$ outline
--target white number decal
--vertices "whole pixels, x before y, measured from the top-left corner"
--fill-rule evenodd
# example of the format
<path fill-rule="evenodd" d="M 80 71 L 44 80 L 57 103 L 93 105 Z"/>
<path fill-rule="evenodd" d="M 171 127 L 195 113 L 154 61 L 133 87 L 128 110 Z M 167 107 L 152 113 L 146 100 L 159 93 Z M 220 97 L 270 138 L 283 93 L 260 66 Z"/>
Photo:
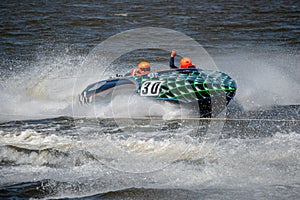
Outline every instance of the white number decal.
<path fill-rule="evenodd" d="M 143 83 L 141 87 L 140 95 L 143 96 L 158 96 L 159 92 L 160 92 L 160 88 L 163 82 L 164 81 L 147 81 Z"/>

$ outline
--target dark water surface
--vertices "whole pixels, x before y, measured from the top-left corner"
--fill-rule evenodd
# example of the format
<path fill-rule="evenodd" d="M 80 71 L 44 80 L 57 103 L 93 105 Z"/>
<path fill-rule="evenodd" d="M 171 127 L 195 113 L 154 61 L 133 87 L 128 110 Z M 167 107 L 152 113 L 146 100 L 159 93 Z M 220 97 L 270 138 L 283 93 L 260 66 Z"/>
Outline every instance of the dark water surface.
<path fill-rule="evenodd" d="M 293 47 L 299 47 L 299 1 L 274 1 L 270 2 L 260 1 L 245 1 L 241 2 L 233 1 L 206 1 L 202 2 L 192 1 L 185 2 L 177 1 L 146 1 L 142 3 L 138 1 L 125 1 L 99 2 L 95 1 L 84 3 L 80 1 L 65 2 L 59 1 L 28 1 L 16 2 L 3 0 L 1 4 L 1 56 L 18 57 L 29 57 L 36 56 L 34 52 L 43 46 L 48 44 L 53 48 L 59 48 L 70 47 L 73 51 L 86 52 L 102 41 L 113 35 L 129 29 L 151 26 L 173 29 L 182 32 L 195 39 L 205 47 L 214 49 L 235 48 L 242 46 L 252 47 L 258 45 Z"/>
<path fill-rule="evenodd" d="M 0 138 L 0 199 L 25 199 L 34 198 L 57 199 L 241 199 L 300 199 L 300 194 L 300 59 L 299 55 L 300 11 L 300 1 L 187 1 L 86 1 L 4 1 L 0 2 Z M 76 102 L 78 94 L 89 84 L 102 78 L 99 68 L 105 68 L 112 74 L 126 71 L 142 60 L 149 60 L 152 67 L 167 66 L 170 52 L 159 49 L 140 49 L 121 56 L 110 69 L 105 67 L 105 58 L 94 67 L 87 62 L 89 53 L 103 41 L 121 32 L 143 27 L 158 27 L 177 31 L 190 37 L 203 46 L 220 70 L 226 72 L 237 81 L 238 89 L 235 99 L 225 114 L 214 120 L 191 119 L 169 105 L 161 105 L 143 102 L 134 105 L 138 113 L 130 113 L 134 119 L 123 118 L 130 106 L 121 101 L 114 103 L 114 116 L 109 105 L 81 106 Z M 121 51 L 118 46 L 110 51 Z M 84 84 L 79 84 L 81 79 L 85 79 Z"/>

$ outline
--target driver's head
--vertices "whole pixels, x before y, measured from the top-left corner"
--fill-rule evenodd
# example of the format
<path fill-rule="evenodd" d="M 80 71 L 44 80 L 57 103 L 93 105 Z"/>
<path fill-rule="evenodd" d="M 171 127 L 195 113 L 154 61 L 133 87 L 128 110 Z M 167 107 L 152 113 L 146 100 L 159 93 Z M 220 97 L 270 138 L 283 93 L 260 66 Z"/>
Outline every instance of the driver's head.
<path fill-rule="evenodd" d="M 150 64 L 147 62 L 143 61 L 139 63 L 138 68 L 138 73 L 142 75 L 150 73 Z"/>
<path fill-rule="evenodd" d="M 180 64 L 180 68 L 190 68 L 194 67 L 190 58 L 185 57 L 181 59 Z"/>

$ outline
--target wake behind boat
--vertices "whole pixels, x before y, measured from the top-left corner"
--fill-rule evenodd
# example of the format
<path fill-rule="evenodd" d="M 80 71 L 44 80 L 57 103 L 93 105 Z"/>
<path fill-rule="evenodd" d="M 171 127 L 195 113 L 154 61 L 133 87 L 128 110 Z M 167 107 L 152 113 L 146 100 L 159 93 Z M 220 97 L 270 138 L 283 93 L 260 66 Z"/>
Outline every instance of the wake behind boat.
<path fill-rule="evenodd" d="M 211 117 L 213 110 L 218 113 L 224 110 L 225 106 L 231 101 L 235 94 L 237 89 L 237 84 L 230 76 L 224 73 L 216 71 L 191 68 L 186 69 L 168 70 L 148 73 L 150 74 L 135 76 L 129 76 L 129 74 L 112 78 L 94 83 L 86 87 L 80 95 L 78 100 L 83 104 L 110 102 L 114 96 L 120 94 L 138 95 L 143 98 L 149 98 L 155 101 L 165 101 L 185 106 L 195 110 L 195 105 L 199 110 L 200 117 Z M 220 105 L 213 104 L 213 102 L 219 102 Z M 218 109 L 213 109 L 214 105 Z"/>

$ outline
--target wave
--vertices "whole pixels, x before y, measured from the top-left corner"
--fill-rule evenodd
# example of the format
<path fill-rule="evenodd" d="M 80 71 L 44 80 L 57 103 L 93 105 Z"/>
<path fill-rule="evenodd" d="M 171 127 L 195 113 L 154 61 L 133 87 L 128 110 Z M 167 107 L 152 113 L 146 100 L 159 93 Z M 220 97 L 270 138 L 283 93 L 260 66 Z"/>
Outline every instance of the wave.
<path fill-rule="evenodd" d="M 285 134 L 277 133 L 272 137 L 257 139 L 226 139 L 213 144 L 207 143 L 197 144 L 194 140 L 175 162 L 166 163 L 166 158 L 171 155 L 180 153 L 182 144 L 178 143 L 172 148 L 166 146 L 160 150 L 164 154 L 159 154 L 149 148 L 149 142 L 137 143 L 130 140 L 114 141 L 114 144 L 120 143 L 118 150 L 125 150 L 127 154 L 119 154 L 112 148 L 110 158 L 105 164 L 93 161 L 77 166 L 65 166 L 61 168 L 54 168 L 50 166 L 39 166 L 34 163 L 30 165 L 12 166 L 2 169 L 2 173 L 8 174 L 12 177 L 5 176 L 1 181 L 1 197 L 12 196 L 23 196 L 30 195 L 37 198 L 76 198 L 80 199 L 99 198 L 136 198 L 143 197 L 148 198 L 164 197 L 168 198 L 173 195 L 185 195 L 195 198 L 206 194 L 211 195 L 217 193 L 236 196 L 247 195 L 251 196 L 253 191 L 259 191 L 268 197 L 278 195 L 285 191 L 289 191 L 290 196 L 300 188 L 297 172 L 299 165 L 299 149 L 300 135 L 295 133 Z M 105 148 L 100 148 L 101 145 L 95 146 L 100 141 L 95 141 L 89 148 L 99 158 L 100 154 L 108 153 Z M 157 162 L 164 163 L 165 167 L 152 171 L 140 171 L 152 167 L 158 167 Z M 135 155 L 135 162 L 128 163 L 128 154 Z M 19 184 L 12 184 L 17 176 Z M 111 165 L 119 165 L 119 171 Z M 148 154 L 150 149 L 153 154 Z"/>

